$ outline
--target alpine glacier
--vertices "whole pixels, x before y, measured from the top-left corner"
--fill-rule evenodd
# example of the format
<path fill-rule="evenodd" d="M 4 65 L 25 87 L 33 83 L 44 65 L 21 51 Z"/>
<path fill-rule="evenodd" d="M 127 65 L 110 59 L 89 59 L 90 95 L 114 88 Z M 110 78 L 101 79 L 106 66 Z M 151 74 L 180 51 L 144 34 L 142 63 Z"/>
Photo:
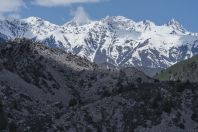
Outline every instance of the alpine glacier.
<path fill-rule="evenodd" d="M 12 19 L 0 20 L 0 41 L 7 40 L 12 40 L 18 38 L 27 38 L 42 42 L 51 47 L 62 48 L 66 51 L 79 56 L 84 57 L 93 62 L 109 67 L 125 67 L 130 66 L 148 68 L 156 69 L 159 68 L 161 69 L 169 67 L 182 60 L 187 59 L 197 54 L 198 54 L 198 33 L 193 33 L 186 30 L 180 23 L 173 19 L 166 24 L 159 26 L 152 22 L 147 20 L 136 22 L 121 16 L 115 16 L 113 17 L 107 17 L 98 21 L 87 20 L 86 23 L 81 23 L 74 19 L 62 25 L 56 25 L 37 17 L 31 17 L 24 19 Z"/>

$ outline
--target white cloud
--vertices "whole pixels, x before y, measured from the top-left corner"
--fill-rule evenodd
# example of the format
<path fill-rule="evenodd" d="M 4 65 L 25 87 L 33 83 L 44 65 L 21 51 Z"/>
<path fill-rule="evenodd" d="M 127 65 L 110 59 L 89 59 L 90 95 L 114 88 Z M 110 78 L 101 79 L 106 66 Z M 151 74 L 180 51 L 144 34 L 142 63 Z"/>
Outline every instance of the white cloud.
<path fill-rule="evenodd" d="M 84 24 L 88 23 L 90 21 L 89 18 L 89 17 L 84 8 L 80 6 L 80 8 L 79 6 L 76 10 L 72 11 L 71 10 L 71 15 L 74 16 L 74 19 L 72 20 L 79 24 L 81 25 Z"/>
<path fill-rule="evenodd" d="M 19 12 L 21 8 L 25 6 L 25 2 L 24 4 L 23 0 L 0 0 L 0 16 L 1 18 L 5 16 L 5 14 L 10 13 L 12 14 L 13 12 L 16 16 L 16 12 L 17 14 Z"/>
<path fill-rule="evenodd" d="M 27 0 L 0 0 L 0 19 L 7 17 L 21 18 L 20 17 L 20 12 L 23 7 L 26 7 L 26 5 L 25 3 Z M 81 3 L 95 3 L 103 1 L 108 1 L 106 0 L 29 0 L 31 2 L 36 5 L 48 7 L 58 6 L 62 6 L 74 4 Z M 88 18 L 86 13 L 82 7 L 76 10 L 76 13 L 72 14 L 76 16 L 76 19 L 81 20 L 84 18 L 84 20 Z M 82 11 L 81 15 L 84 15 L 81 17 L 76 14 L 80 14 L 80 11 Z"/>
<path fill-rule="evenodd" d="M 81 3 L 94 3 L 102 1 L 100 0 L 33 0 L 33 3 L 37 5 L 49 7 L 56 6 L 63 6 L 72 4 Z"/>

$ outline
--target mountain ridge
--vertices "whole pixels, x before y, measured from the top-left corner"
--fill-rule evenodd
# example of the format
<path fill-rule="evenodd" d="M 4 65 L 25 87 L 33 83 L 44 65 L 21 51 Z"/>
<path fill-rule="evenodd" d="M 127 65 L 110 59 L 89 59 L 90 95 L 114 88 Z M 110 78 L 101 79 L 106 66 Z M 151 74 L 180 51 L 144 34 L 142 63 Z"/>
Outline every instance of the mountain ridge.
<path fill-rule="evenodd" d="M 12 40 L 16 38 L 26 38 L 39 41 L 51 47 L 56 47 L 64 49 L 67 52 L 86 58 L 92 62 L 96 62 L 97 64 L 108 65 L 105 67 L 112 66 L 119 68 L 126 67 L 142 67 L 158 69 L 158 68 L 163 69 L 167 68 L 178 62 L 189 58 L 197 54 L 198 54 L 198 34 L 189 32 L 178 22 L 173 19 L 163 25 L 159 26 L 152 22 L 147 20 L 136 22 L 122 16 L 115 16 L 113 17 L 107 17 L 97 21 L 90 21 L 84 24 L 79 24 L 74 21 L 70 21 L 60 26 L 49 22 L 37 17 L 30 17 L 26 19 L 18 20 L 17 19 L 0 21 L 1 32 L 0 38 L 6 40 Z"/>
<path fill-rule="evenodd" d="M 160 131 L 165 132 L 176 132 L 197 131 L 198 116 L 197 103 L 198 84 L 194 83 L 168 82 L 160 82 L 149 77 L 134 68 L 125 68 L 121 70 L 115 69 L 102 69 L 88 60 L 56 48 L 52 48 L 32 40 L 20 39 L 16 39 L 15 41 L 1 42 L 0 47 L 0 131 L 9 131 L 48 132 L 55 131 L 66 132 L 76 132 L 80 131 L 84 132 L 91 131 L 108 132 L 106 131 L 124 132 L 128 131 L 135 132 L 156 132 Z"/>
<path fill-rule="evenodd" d="M 165 70 L 162 70 L 158 75 L 157 73 L 156 78 L 162 81 L 174 81 L 191 82 L 198 82 L 198 78 L 197 77 L 198 73 L 197 69 L 198 63 L 198 56 L 196 55 L 189 59 L 179 62 L 176 64 L 172 66 Z"/>

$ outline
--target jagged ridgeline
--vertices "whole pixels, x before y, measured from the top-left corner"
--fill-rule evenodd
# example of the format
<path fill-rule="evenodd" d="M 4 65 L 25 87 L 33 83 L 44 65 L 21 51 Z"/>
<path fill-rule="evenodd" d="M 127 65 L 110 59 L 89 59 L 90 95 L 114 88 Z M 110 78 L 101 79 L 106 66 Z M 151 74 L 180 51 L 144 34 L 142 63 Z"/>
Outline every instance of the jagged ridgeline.
<path fill-rule="evenodd" d="M 148 20 L 137 22 L 121 16 L 117 16 L 113 17 L 109 17 L 96 21 L 89 20 L 84 23 L 79 23 L 74 20 L 69 21 L 63 25 L 57 25 L 37 17 L 31 17 L 24 19 L 10 19 L 0 20 L 0 41 L 7 40 L 13 40 L 16 38 L 26 38 L 42 42 L 52 48 L 57 47 L 71 53 L 82 57 L 86 57 L 89 61 L 108 67 L 115 67 L 119 68 L 128 67 L 135 67 L 143 71 L 148 75 L 153 77 L 155 73 L 167 68 L 176 63 L 198 54 L 198 33 L 192 33 L 187 30 L 178 22 L 174 19 L 163 25 L 157 25 L 153 22 Z"/>
<path fill-rule="evenodd" d="M 120 70 L 112 69 L 103 69 L 85 59 L 65 52 L 59 49 L 53 49 L 33 41 L 24 39 L 20 39 L 15 41 L 5 42 L 0 44 L 0 130 L 8 131 L 12 132 L 17 131 L 21 132 L 25 131 L 32 132 L 52 132 L 56 131 L 63 132 L 117 132 L 124 132 L 128 131 L 133 132 L 156 132 L 160 131 L 165 132 L 175 132 L 198 131 L 198 102 L 197 97 L 198 89 L 198 85 L 194 83 L 168 82 L 159 82 L 158 80 L 147 77 L 145 74 L 134 68 L 125 68 Z"/>

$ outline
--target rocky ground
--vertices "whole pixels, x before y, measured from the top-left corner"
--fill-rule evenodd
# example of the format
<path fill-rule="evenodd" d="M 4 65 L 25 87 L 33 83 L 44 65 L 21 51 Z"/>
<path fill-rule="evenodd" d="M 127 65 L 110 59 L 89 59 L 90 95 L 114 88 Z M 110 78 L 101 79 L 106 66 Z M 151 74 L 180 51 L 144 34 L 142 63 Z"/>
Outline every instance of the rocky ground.
<path fill-rule="evenodd" d="M 63 132 L 115 132 L 147 132 L 160 131 L 165 132 L 198 131 L 198 84 L 187 82 L 161 82 L 158 80 L 147 77 L 145 74 L 133 68 L 126 68 L 121 70 L 111 69 L 104 69 L 84 59 L 57 49 L 52 49 L 35 42 L 28 40 L 19 40 L 0 44 L 0 130 L 18 132 L 52 132 L 56 131 Z"/>

